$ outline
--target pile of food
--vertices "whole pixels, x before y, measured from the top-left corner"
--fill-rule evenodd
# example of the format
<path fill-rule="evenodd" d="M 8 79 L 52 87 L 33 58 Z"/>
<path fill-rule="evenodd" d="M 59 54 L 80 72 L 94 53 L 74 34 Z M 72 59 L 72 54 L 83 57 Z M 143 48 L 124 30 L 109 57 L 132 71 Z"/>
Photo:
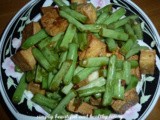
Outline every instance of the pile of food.
<path fill-rule="evenodd" d="M 139 102 L 139 97 L 135 89 L 138 82 L 141 78 L 141 74 L 146 74 L 153 75 L 155 67 L 155 58 L 156 54 L 155 50 L 152 50 L 145 46 L 141 46 L 138 44 L 138 40 L 143 38 L 143 33 L 141 28 L 141 24 L 137 15 L 132 15 L 126 16 L 126 11 L 123 7 L 113 10 L 112 3 L 100 9 L 94 7 L 91 3 L 87 3 L 86 0 L 71 0 L 69 7 L 62 0 L 54 0 L 57 6 L 42 7 L 42 17 L 39 22 L 33 22 L 27 25 L 23 31 L 23 40 L 20 48 L 11 58 L 16 65 L 16 70 L 20 70 L 24 73 L 17 87 L 12 99 L 14 103 L 19 103 L 25 90 L 31 91 L 34 95 L 32 101 L 36 103 L 53 116 L 57 115 L 67 115 L 71 114 L 90 115 L 94 116 L 104 114 L 102 115 L 107 115 L 114 113 L 122 114 L 132 106 Z"/>

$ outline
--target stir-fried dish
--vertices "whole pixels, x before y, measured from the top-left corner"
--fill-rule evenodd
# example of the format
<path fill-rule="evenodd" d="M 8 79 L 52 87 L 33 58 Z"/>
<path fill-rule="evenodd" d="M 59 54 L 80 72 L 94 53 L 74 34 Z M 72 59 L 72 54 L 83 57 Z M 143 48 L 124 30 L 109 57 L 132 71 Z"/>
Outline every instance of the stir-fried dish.
<path fill-rule="evenodd" d="M 126 10 L 122 7 L 115 10 L 110 4 L 100 9 L 94 7 L 91 3 L 87 3 L 86 0 L 71 0 L 69 6 L 68 6 L 60 0 L 54 0 L 57 6 L 41 7 L 42 16 L 39 22 L 33 22 L 27 25 L 26 26 L 23 31 L 23 40 L 20 49 L 11 57 L 16 66 L 16 70 L 19 70 L 23 72 L 22 77 L 16 89 L 12 99 L 14 103 L 19 103 L 25 90 L 31 91 L 34 95 L 32 101 L 38 104 L 52 116 L 59 115 L 66 115 L 75 114 L 96 116 L 97 115 L 108 115 L 112 113 L 122 114 L 132 106 L 139 102 L 139 97 L 136 88 L 137 84 L 141 79 L 141 74 L 146 74 L 153 75 L 155 67 L 155 58 L 156 54 L 155 50 L 152 50 L 145 46 L 141 46 L 138 44 L 138 40 L 143 38 L 143 34 L 138 15 L 126 15 Z"/>

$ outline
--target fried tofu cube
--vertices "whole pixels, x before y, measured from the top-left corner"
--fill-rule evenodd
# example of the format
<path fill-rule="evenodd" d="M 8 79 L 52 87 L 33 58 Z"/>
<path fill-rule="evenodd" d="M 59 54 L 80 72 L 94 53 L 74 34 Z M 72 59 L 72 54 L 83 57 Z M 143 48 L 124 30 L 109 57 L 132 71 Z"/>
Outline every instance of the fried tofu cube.
<path fill-rule="evenodd" d="M 58 9 L 51 6 L 47 7 L 42 7 L 41 10 L 43 14 L 42 18 L 41 19 L 41 23 L 44 28 L 48 25 L 53 24 L 54 23 L 56 19 L 60 17 L 58 11 Z"/>
<path fill-rule="evenodd" d="M 27 87 L 29 91 L 30 91 L 34 94 L 41 93 L 39 94 L 45 95 L 45 90 L 42 90 L 40 84 L 34 83 L 35 82 L 31 82 L 27 85 L 29 86 Z"/>
<path fill-rule="evenodd" d="M 50 13 L 52 13 L 55 18 L 58 18 L 59 16 L 58 12 L 58 8 L 56 8 L 52 6 L 46 6 L 48 7 L 43 7 L 41 8 L 42 14 L 45 14 L 49 12 Z"/>
<path fill-rule="evenodd" d="M 67 29 L 68 25 L 68 24 L 67 20 L 64 19 L 60 17 L 56 19 L 52 24 L 48 24 L 45 28 L 46 31 L 49 35 L 54 36 L 61 32 L 63 32 Z"/>
<path fill-rule="evenodd" d="M 140 57 L 140 61 L 139 62 L 140 66 L 140 70 L 142 74 L 149 74 L 153 75 L 154 73 L 155 65 L 156 55 L 156 51 L 154 50 L 141 50 Z"/>
<path fill-rule="evenodd" d="M 12 61 L 18 66 L 19 66 L 19 67 L 22 71 L 26 71 L 33 70 L 35 68 L 36 62 L 36 61 L 32 53 L 32 48 L 30 48 L 26 50 L 21 50 L 19 51 L 11 57 Z"/>
<path fill-rule="evenodd" d="M 134 105 L 139 102 L 139 97 L 135 89 L 136 88 L 134 88 L 130 90 L 125 93 L 125 95 L 124 100 L 117 100 L 113 101 L 112 105 L 111 106 L 115 112 L 119 113 L 120 114 L 124 114 L 128 109 Z"/>
<path fill-rule="evenodd" d="M 95 23 L 97 19 L 96 8 L 90 3 L 85 3 L 83 4 L 79 4 L 77 7 L 77 11 L 81 13 L 86 16 L 87 16 L 88 19 L 87 19 L 86 23 L 91 24 Z"/>
<path fill-rule="evenodd" d="M 29 37 L 33 35 L 41 30 L 41 27 L 39 23 L 37 22 L 33 22 L 25 26 L 24 30 L 23 30 L 22 34 L 23 40 L 22 38 L 22 43 Z"/>
<path fill-rule="evenodd" d="M 87 1 L 85 0 L 71 0 L 71 3 L 77 3 L 78 4 L 87 3 Z"/>
<path fill-rule="evenodd" d="M 107 45 L 106 47 L 106 44 L 101 41 L 92 34 L 88 34 L 88 38 L 87 38 L 89 42 L 89 45 L 87 49 L 81 52 L 79 52 L 79 59 L 81 60 L 92 57 L 105 56 L 107 54 L 106 49 Z"/>
<path fill-rule="evenodd" d="M 67 110 L 71 112 L 80 114 L 85 115 L 90 115 L 94 112 L 93 111 L 96 107 L 89 104 L 85 102 L 82 102 L 79 106 L 75 106 L 74 102 L 74 98 L 73 100 L 71 100 L 69 104 L 67 106 Z"/>

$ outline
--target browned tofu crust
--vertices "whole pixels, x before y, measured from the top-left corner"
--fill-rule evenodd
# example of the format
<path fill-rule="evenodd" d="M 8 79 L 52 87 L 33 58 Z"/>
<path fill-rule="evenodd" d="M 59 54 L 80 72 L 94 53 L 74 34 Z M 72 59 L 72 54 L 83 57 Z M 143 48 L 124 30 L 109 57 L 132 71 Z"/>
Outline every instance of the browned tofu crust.
<path fill-rule="evenodd" d="M 94 112 L 93 111 L 96 107 L 84 102 L 81 103 L 78 107 L 77 109 L 77 106 L 74 105 L 74 100 L 75 99 L 71 100 L 69 104 L 67 106 L 67 110 L 71 111 L 69 112 L 78 113 L 84 115 L 90 115 Z"/>
<path fill-rule="evenodd" d="M 19 66 L 19 67 L 22 71 L 26 71 L 33 70 L 36 64 L 36 61 L 33 55 L 32 54 L 32 50 L 31 52 L 32 48 L 30 48 L 26 50 L 21 50 L 19 51 L 11 57 L 12 61 L 18 66 Z"/>
<path fill-rule="evenodd" d="M 52 12 L 47 12 L 43 15 L 41 19 L 41 23 L 44 28 L 48 26 L 47 25 L 53 24 L 58 17 L 59 19 L 59 15 L 57 11 L 53 14 Z"/>
<path fill-rule="evenodd" d="M 67 20 L 64 19 L 60 17 L 56 19 L 55 20 L 52 24 L 48 24 L 45 29 L 49 35 L 54 36 L 61 32 L 65 32 L 66 28 L 67 30 L 68 24 Z"/>
<path fill-rule="evenodd" d="M 105 43 L 104 43 L 93 35 L 94 34 L 88 34 L 88 37 L 89 45 L 87 49 L 81 52 L 79 52 L 79 60 L 81 60 L 92 57 L 105 56 L 106 56 L 107 53 L 106 48 L 107 50 L 106 46 L 107 47 Z"/>
<path fill-rule="evenodd" d="M 87 3 L 87 1 L 85 0 L 71 0 L 71 3 L 77 3 L 78 4 Z"/>
<path fill-rule="evenodd" d="M 29 91 L 30 91 L 34 94 L 41 93 L 39 94 L 45 95 L 45 90 L 42 90 L 40 84 L 35 83 L 31 82 L 27 85 L 29 86 L 27 87 Z"/>
<path fill-rule="evenodd" d="M 27 24 L 24 29 L 22 33 L 22 38 L 23 36 L 22 43 L 23 44 L 25 40 L 29 37 L 33 35 L 41 30 L 41 27 L 39 23 L 37 22 L 34 22 Z"/>
<path fill-rule="evenodd" d="M 56 18 L 59 17 L 58 10 L 59 9 L 52 6 L 48 6 L 46 7 L 42 7 L 41 10 L 42 14 L 46 14 L 48 12 L 53 14 Z"/>
<path fill-rule="evenodd" d="M 97 19 L 96 8 L 90 3 L 85 3 L 83 4 L 79 4 L 77 7 L 77 11 L 81 13 L 86 16 L 87 16 L 88 19 L 87 19 L 86 23 L 91 24 L 95 23 Z"/>
<path fill-rule="evenodd" d="M 141 50 L 140 57 L 140 61 L 139 62 L 140 66 L 140 70 L 142 74 L 149 74 L 153 75 L 154 73 L 155 65 L 156 55 L 156 51 L 154 50 Z"/>
<path fill-rule="evenodd" d="M 67 29 L 68 25 L 68 21 L 59 16 L 58 9 L 53 7 L 45 7 L 41 9 L 43 14 L 43 15 L 41 19 L 41 23 L 43 27 L 49 35 L 54 36 L 61 32 L 63 32 Z"/>
<path fill-rule="evenodd" d="M 120 114 L 124 114 L 126 110 L 127 110 L 134 105 L 139 102 L 139 97 L 135 89 L 136 88 L 134 88 L 130 90 L 125 93 L 125 97 L 124 100 L 117 100 L 113 101 L 112 105 L 111 106 L 115 112 L 119 113 Z"/>

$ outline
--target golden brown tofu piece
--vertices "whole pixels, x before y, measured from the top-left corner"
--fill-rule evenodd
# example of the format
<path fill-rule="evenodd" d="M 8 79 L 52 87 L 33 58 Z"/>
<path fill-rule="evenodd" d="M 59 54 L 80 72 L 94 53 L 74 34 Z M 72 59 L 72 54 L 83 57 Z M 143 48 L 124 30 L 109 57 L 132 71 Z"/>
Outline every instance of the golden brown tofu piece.
<path fill-rule="evenodd" d="M 86 16 L 87 16 L 88 19 L 87 19 L 86 23 L 91 24 L 95 23 L 97 19 L 96 8 L 90 3 L 85 3 L 83 4 L 79 4 L 77 7 L 77 11 L 81 13 Z"/>
<path fill-rule="evenodd" d="M 71 3 L 77 3 L 78 4 L 87 3 L 87 1 L 85 0 L 71 0 Z"/>
<path fill-rule="evenodd" d="M 136 88 L 134 88 L 130 90 L 125 93 L 125 95 L 124 100 L 117 100 L 113 101 L 111 106 L 115 112 L 119 113 L 120 114 L 124 114 L 129 108 L 133 106 L 137 103 L 139 102 L 139 97 L 135 89 Z"/>
<path fill-rule="evenodd" d="M 32 48 L 30 48 L 26 50 L 21 50 L 19 51 L 11 57 L 12 61 L 18 66 L 19 66 L 19 67 L 22 71 L 26 71 L 33 70 L 36 64 L 36 61 L 32 53 Z"/>
<path fill-rule="evenodd" d="M 55 18 L 58 18 L 59 16 L 58 12 L 58 8 L 56 8 L 52 6 L 46 6 L 48 7 L 43 7 L 41 8 L 42 14 L 46 14 L 47 12 L 52 13 Z"/>
<path fill-rule="evenodd" d="M 53 23 L 54 24 L 48 24 L 45 29 L 49 35 L 54 36 L 61 32 L 65 32 L 66 28 L 67 30 L 68 24 L 67 20 L 64 19 L 60 17 L 56 19 Z"/>
<path fill-rule="evenodd" d="M 39 23 L 37 22 L 33 22 L 25 26 L 24 30 L 23 30 L 22 34 L 23 40 L 22 38 L 22 43 L 29 37 L 33 35 L 41 30 L 41 27 Z"/>
<path fill-rule="evenodd" d="M 140 69 L 139 66 L 136 68 L 131 69 L 131 74 L 136 76 L 136 77 L 140 79 L 141 77 Z"/>
<path fill-rule="evenodd" d="M 79 105 L 78 108 L 74 105 L 74 99 L 70 101 L 70 102 L 67 106 L 67 110 L 69 110 L 71 112 L 80 114 L 85 115 L 91 115 L 93 113 L 93 109 L 97 108 L 96 107 L 84 102 Z"/>
<path fill-rule="evenodd" d="M 106 51 L 106 44 L 101 41 L 92 34 L 88 34 L 88 38 L 87 38 L 89 42 L 89 45 L 87 49 L 81 52 L 79 52 L 79 59 L 81 60 L 92 57 L 105 56 L 106 56 L 107 52 Z"/>
<path fill-rule="evenodd" d="M 41 93 L 39 94 L 45 95 L 45 90 L 42 90 L 40 84 L 34 83 L 35 82 L 30 82 L 28 85 L 28 90 L 30 91 L 34 94 Z"/>
<path fill-rule="evenodd" d="M 94 99 L 96 98 L 91 97 L 90 100 L 91 105 L 96 106 L 100 106 L 102 102 L 102 98 Z"/>
<path fill-rule="evenodd" d="M 155 65 L 156 55 L 156 51 L 154 50 L 141 50 L 140 57 L 140 61 L 139 62 L 140 66 L 140 70 L 142 74 L 149 74 L 153 75 L 154 73 Z"/>
<path fill-rule="evenodd" d="M 59 16 L 55 15 L 51 12 L 48 12 L 44 14 L 41 19 L 41 23 L 44 28 L 51 24 L 53 24 L 58 17 Z"/>

